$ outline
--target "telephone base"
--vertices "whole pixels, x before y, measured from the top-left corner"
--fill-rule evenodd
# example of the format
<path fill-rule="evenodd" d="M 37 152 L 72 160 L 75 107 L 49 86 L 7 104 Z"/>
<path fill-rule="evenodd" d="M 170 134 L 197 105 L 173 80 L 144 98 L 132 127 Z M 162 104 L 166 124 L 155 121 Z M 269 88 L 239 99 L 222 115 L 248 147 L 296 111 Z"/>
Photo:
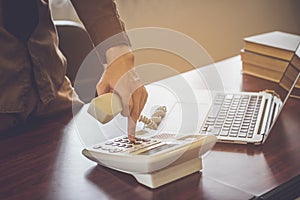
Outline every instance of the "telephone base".
<path fill-rule="evenodd" d="M 162 169 L 153 172 L 147 173 L 129 173 L 131 174 L 135 177 L 138 182 L 150 188 L 156 188 L 179 179 L 196 172 L 200 171 L 202 168 L 202 159 L 200 158 L 195 158 L 175 165 L 171 165 Z"/>

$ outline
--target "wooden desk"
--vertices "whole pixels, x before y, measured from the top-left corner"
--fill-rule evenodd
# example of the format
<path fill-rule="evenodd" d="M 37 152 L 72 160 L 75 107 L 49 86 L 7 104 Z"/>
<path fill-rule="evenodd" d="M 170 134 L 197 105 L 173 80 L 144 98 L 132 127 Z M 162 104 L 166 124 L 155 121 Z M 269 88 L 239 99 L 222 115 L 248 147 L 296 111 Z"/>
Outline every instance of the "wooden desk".
<path fill-rule="evenodd" d="M 22 133 L 15 133 L 10 136 L 1 136 L 0 145 L 0 199 L 110 199 L 218 199 L 248 199 L 254 196 L 258 196 L 300 174 L 300 132 L 299 116 L 300 108 L 300 100 L 290 99 L 266 143 L 261 146 L 243 145 L 217 144 L 214 149 L 203 161 L 204 168 L 202 173 L 196 173 L 167 185 L 153 190 L 147 188 L 137 183 L 132 176 L 118 172 L 99 166 L 83 157 L 81 153 L 83 146 L 77 133 L 77 128 L 71 113 L 39 121 L 25 127 Z M 241 64 L 239 56 L 217 63 L 217 67 L 224 81 L 226 87 L 239 90 L 256 91 L 275 86 L 272 83 L 248 76 L 241 76 Z M 193 82 L 193 71 L 185 74 Z"/>

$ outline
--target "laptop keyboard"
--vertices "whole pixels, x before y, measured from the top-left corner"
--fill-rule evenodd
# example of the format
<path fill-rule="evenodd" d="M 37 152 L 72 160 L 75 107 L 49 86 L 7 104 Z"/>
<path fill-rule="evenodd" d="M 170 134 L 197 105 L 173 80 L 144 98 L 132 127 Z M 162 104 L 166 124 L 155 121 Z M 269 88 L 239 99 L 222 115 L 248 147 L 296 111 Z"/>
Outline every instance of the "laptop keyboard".
<path fill-rule="evenodd" d="M 213 134 L 217 136 L 222 136 L 246 138 L 252 138 L 254 134 L 255 127 L 257 120 L 262 100 L 262 96 L 257 95 L 243 94 L 221 94 L 216 96 L 215 100 L 209 112 L 206 120 L 204 125 L 202 129 L 202 133 L 207 134 Z"/>

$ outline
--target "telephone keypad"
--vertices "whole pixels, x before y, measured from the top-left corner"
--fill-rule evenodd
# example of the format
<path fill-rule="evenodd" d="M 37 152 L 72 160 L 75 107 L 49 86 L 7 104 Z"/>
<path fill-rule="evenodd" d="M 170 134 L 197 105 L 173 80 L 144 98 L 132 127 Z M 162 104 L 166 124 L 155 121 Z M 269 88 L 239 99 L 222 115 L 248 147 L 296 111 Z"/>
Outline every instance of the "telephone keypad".
<path fill-rule="evenodd" d="M 136 141 L 132 142 L 130 142 L 127 136 L 123 136 L 123 137 L 116 138 L 96 145 L 92 147 L 94 148 L 92 149 L 105 151 L 111 153 L 116 153 L 125 151 L 129 151 L 131 152 L 136 151 L 143 148 L 159 143 L 160 141 L 156 139 L 150 139 L 140 138 L 136 138 Z"/>

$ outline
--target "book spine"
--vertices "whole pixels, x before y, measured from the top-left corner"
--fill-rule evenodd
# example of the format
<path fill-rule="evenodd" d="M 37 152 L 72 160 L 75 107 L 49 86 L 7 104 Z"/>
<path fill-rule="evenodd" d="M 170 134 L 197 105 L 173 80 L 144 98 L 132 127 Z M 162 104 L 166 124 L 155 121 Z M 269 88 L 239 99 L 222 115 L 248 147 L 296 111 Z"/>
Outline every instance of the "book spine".
<path fill-rule="evenodd" d="M 277 71 L 283 73 L 286 69 L 289 63 L 288 61 L 272 57 L 247 51 L 248 50 L 241 50 L 240 55 L 241 53 L 241 59 L 245 62 L 258 66 L 262 67 L 263 68 L 272 70 Z"/>
<path fill-rule="evenodd" d="M 290 61 L 293 56 L 294 51 L 283 50 L 285 49 L 276 48 L 257 43 L 250 42 L 248 41 L 244 41 L 244 48 L 248 51 L 253 52 L 264 55 L 281 59 L 288 61 Z"/>
<path fill-rule="evenodd" d="M 276 71 L 268 69 L 262 68 L 258 66 L 243 61 L 242 64 L 242 73 L 247 74 L 261 78 L 267 80 L 279 83 L 279 82 L 281 78 L 283 73 L 281 72 Z"/>

